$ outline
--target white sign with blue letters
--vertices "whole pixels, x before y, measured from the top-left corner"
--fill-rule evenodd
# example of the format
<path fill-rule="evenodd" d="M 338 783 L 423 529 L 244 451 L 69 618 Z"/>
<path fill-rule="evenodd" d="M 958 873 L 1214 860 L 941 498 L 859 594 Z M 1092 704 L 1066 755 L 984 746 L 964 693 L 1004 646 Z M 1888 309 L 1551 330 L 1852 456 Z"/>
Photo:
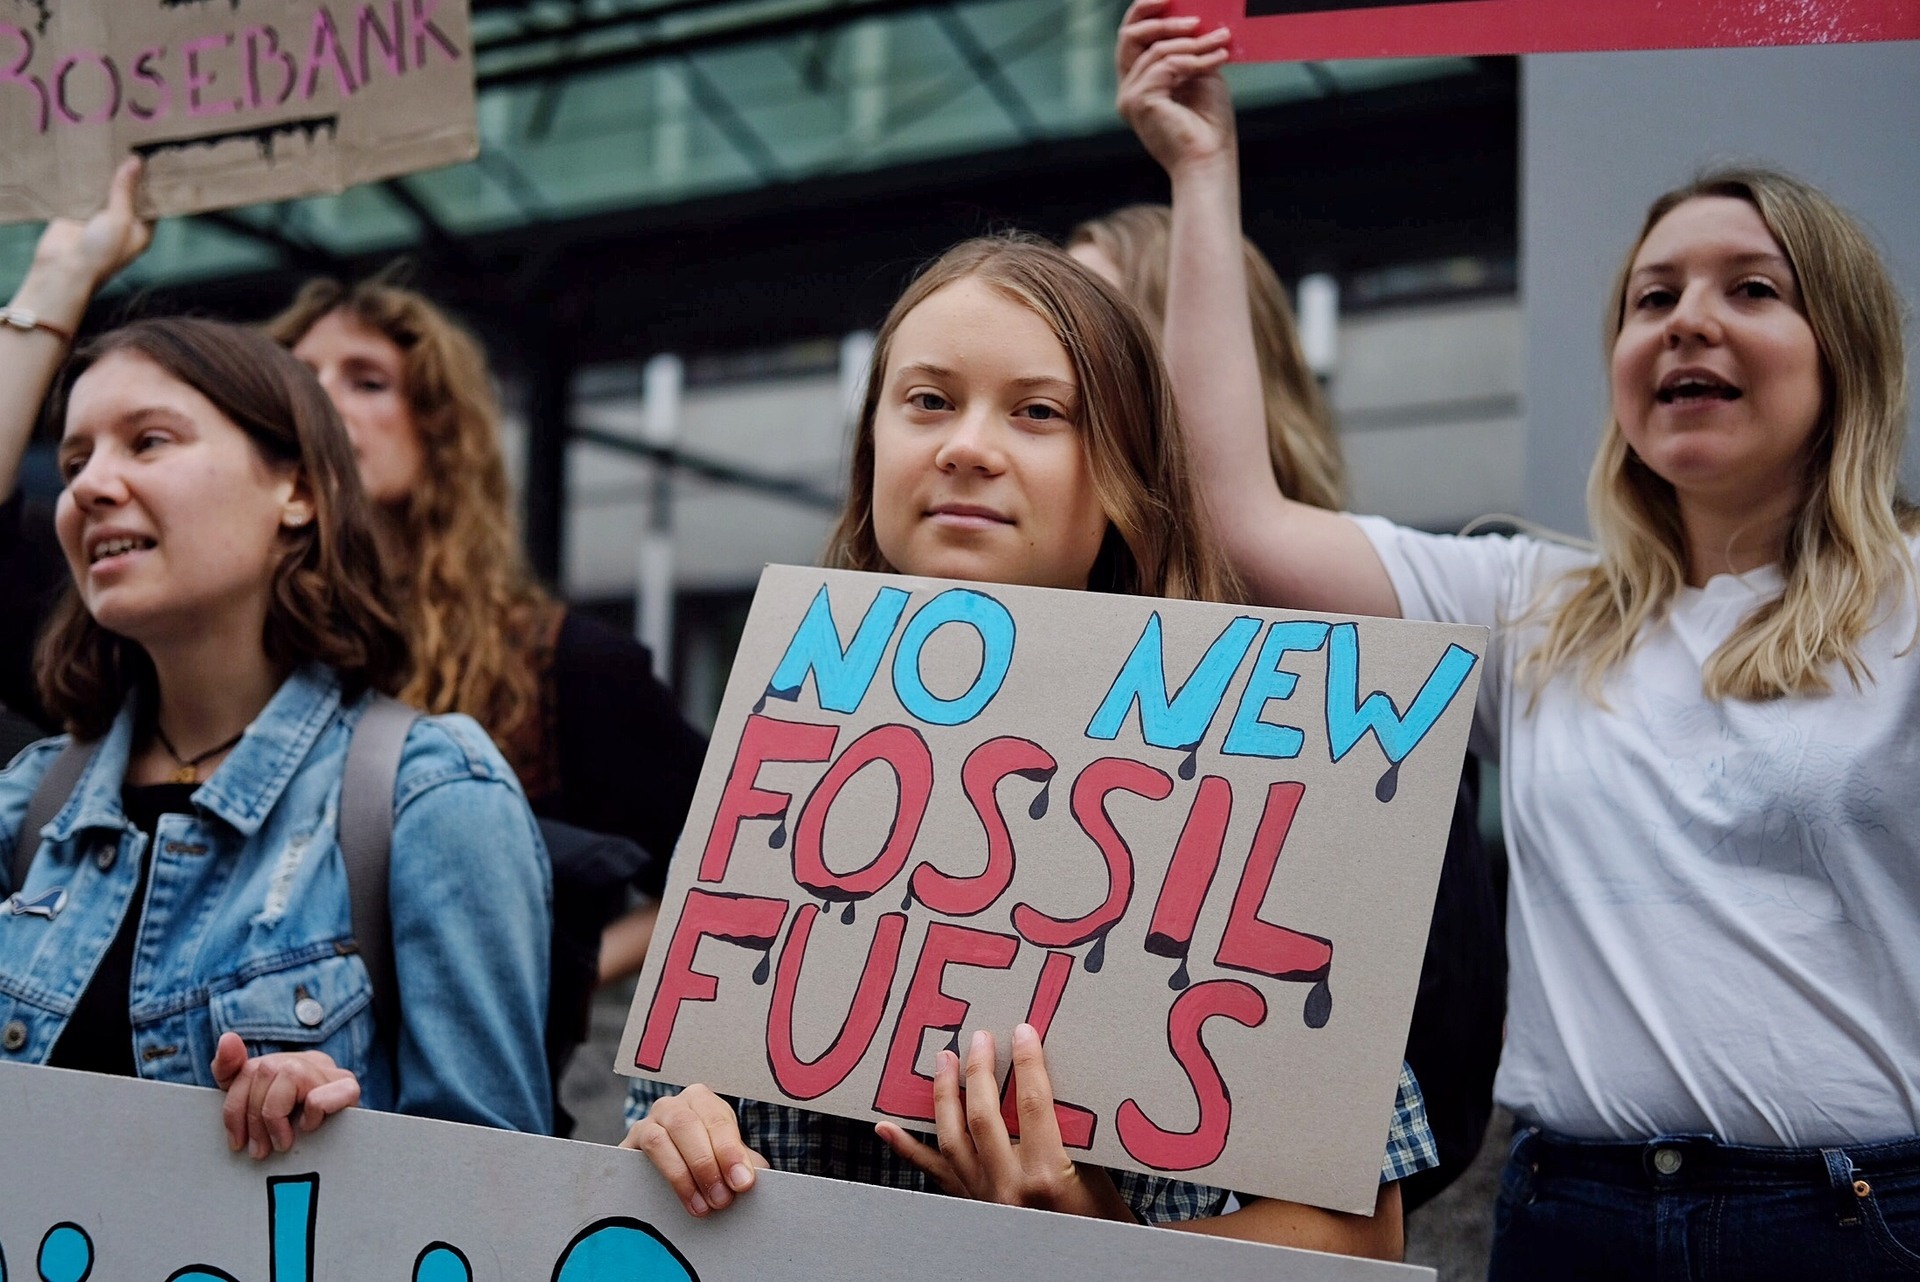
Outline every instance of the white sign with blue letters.
<path fill-rule="evenodd" d="M 218 1092 L 36 1067 L 0 1065 L 0 1282 L 802 1282 L 894 1282 L 941 1267 L 984 1277 L 1022 1276 L 1042 1259 L 1055 1282 L 1126 1282 L 1197 1276 L 1222 1282 L 1431 1282 L 1425 1270 L 769 1172 L 754 1191 L 722 1215 L 699 1221 L 688 1215 L 639 1152 L 350 1109 L 264 1163 L 226 1150 Z"/>

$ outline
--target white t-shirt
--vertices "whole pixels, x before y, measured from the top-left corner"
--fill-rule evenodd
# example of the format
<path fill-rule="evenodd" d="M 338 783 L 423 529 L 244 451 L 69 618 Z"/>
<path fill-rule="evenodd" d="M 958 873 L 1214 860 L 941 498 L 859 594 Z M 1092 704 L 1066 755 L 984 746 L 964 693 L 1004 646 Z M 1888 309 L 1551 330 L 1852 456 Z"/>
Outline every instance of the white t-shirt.
<path fill-rule="evenodd" d="M 1708 702 L 1701 690 L 1702 665 L 1754 607 L 1782 588 L 1774 566 L 1685 590 L 1604 685 L 1605 708 L 1581 693 L 1575 673 L 1556 675 L 1531 708 L 1513 673 L 1540 630 L 1507 628 L 1562 571 L 1592 562 L 1589 555 L 1528 538 L 1441 538 L 1358 517 L 1386 566 L 1406 617 L 1491 625 L 1495 634 L 1477 705 L 1472 746 L 1501 766 L 1502 808 L 1510 859 L 1508 1031 L 1495 1096 L 1521 1118 L 1576 1137 L 1630 1140 L 1668 1133 L 1710 1133 L 1734 1144 L 1799 1147 L 1880 1141 L 1920 1134 L 1920 653 L 1901 654 L 1916 636 L 1916 603 L 1888 594 L 1887 617 L 1860 647 L 1873 679 L 1860 692 L 1836 669 L 1831 696 L 1759 702 Z"/>

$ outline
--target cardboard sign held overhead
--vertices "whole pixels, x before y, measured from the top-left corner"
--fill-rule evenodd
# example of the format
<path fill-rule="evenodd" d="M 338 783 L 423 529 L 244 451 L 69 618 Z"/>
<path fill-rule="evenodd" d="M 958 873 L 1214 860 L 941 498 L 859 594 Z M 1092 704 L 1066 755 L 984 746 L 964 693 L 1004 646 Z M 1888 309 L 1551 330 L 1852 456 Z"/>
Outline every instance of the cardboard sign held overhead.
<path fill-rule="evenodd" d="M 0 1064 L 0 1279 L 111 1282 L 646 1282 L 894 1282 L 926 1272 L 929 1262 L 965 1261 L 983 1277 L 1014 1277 L 1042 1259 L 1055 1282 L 1152 1282 L 1180 1275 L 1229 1282 L 1433 1282 L 1433 1271 L 772 1172 L 725 1213 L 695 1220 L 639 1152 L 351 1109 L 265 1163 L 225 1150 L 219 1092 L 54 1069 Z"/>
<path fill-rule="evenodd" d="M 478 151 L 471 35 L 466 0 L 61 0 L 0 0 L 0 222 L 89 214 L 103 204 L 112 170 L 131 151 L 147 158 L 142 213 L 160 216 L 339 191 L 348 186 L 472 158 Z"/>
<path fill-rule="evenodd" d="M 981 1029 L 995 1033 L 1004 1084 L 1015 1023 L 1043 1032 L 1064 1141 L 1087 1160 L 1352 1211 L 1371 1212 L 1474 697 L 1485 629 L 773 566 L 761 577 L 616 1064 L 625 1073 L 930 1130 L 935 1056 Z"/>
<path fill-rule="evenodd" d="M 1176 0 L 1175 12 L 1200 16 L 1206 29 L 1223 23 L 1234 30 L 1230 56 L 1239 61 L 1298 61 L 1407 56 L 1469 56 L 1542 52 L 1808 44 L 1920 39 L 1920 5 L 1910 0 L 1798 0 L 1784 4 L 1757 4 L 1747 0 L 1377 0 Z"/>

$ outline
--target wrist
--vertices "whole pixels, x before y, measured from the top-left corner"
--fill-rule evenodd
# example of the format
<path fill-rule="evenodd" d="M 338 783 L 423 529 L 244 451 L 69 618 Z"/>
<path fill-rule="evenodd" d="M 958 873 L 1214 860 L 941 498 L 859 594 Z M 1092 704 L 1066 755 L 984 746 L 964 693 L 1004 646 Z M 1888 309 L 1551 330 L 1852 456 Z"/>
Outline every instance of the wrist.
<path fill-rule="evenodd" d="M 1237 148 L 1230 143 L 1216 150 L 1204 153 L 1184 155 L 1166 168 L 1170 181 L 1176 190 L 1196 188 L 1228 188 L 1237 193 L 1239 169 Z"/>
<path fill-rule="evenodd" d="M 35 261 L 10 301 L 11 305 L 28 310 L 70 332 L 77 329 L 94 292 L 95 284 L 92 273 L 74 264 Z"/>
<path fill-rule="evenodd" d="M 1052 1208 L 1088 1217 L 1133 1224 L 1142 1223 L 1105 1168 L 1079 1163 L 1075 1168 L 1078 1195 L 1072 1199 L 1072 1204 Z"/>

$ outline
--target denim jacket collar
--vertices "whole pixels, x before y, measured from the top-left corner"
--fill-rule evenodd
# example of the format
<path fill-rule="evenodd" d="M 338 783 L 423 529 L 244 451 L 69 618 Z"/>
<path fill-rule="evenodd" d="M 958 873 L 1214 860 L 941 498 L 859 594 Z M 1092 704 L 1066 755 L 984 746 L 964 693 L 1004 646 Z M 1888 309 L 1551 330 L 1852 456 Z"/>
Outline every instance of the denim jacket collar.
<path fill-rule="evenodd" d="M 341 706 L 341 690 L 335 673 L 322 665 L 308 665 L 293 672 L 247 728 L 240 742 L 192 798 L 195 805 L 229 823 L 239 832 L 251 837 L 259 828 L 317 738 Z M 78 830 L 125 827 L 121 790 L 132 748 L 138 695 L 130 696 L 94 753 L 73 794 L 46 831 L 51 840 L 65 840 Z"/>

